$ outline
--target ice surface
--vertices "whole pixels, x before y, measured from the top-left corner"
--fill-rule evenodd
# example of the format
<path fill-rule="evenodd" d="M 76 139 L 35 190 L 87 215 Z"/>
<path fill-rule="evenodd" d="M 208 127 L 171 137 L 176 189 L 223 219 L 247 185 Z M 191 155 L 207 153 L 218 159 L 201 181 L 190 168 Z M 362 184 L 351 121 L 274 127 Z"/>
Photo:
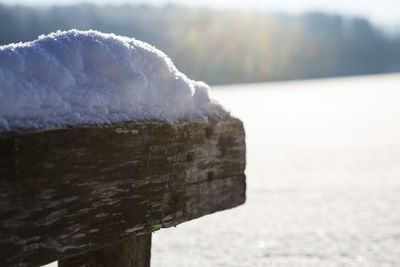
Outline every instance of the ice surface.
<path fill-rule="evenodd" d="M 297 81 L 215 87 L 212 93 L 226 107 L 243 120 L 246 133 L 246 168 L 247 198 L 244 206 L 196 219 L 152 234 L 151 267 L 190 267 L 207 266 L 230 267 L 400 267 L 400 261 L 400 96 L 400 74 L 395 75 L 369 76 L 334 79 L 321 79 L 310 81 Z"/>
<path fill-rule="evenodd" d="M 177 70 L 170 59 L 161 51 L 148 44 L 131 38 L 91 31 L 70 30 L 43 35 L 31 42 L 0 46 L 0 131 L 31 128 L 52 128 L 68 125 L 117 122 L 131 120 L 160 120 L 172 122 L 182 119 L 203 119 L 210 115 L 221 115 L 226 113 L 219 104 L 209 98 L 209 87 L 204 83 L 191 80 Z"/>

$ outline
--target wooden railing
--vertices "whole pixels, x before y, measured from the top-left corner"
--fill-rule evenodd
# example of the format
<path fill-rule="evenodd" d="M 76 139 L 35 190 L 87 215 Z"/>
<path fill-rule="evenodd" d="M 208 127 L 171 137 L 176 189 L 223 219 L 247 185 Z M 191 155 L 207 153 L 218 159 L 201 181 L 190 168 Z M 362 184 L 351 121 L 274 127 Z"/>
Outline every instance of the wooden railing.
<path fill-rule="evenodd" d="M 211 118 L 206 122 L 181 122 L 175 125 L 161 122 L 127 123 L 108 125 L 84 126 L 42 131 L 0 132 L 0 266 L 36 266 L 59 260 L 59 266 L 150 266 L 151 232 L 166 227 L 170 227 L 201 216 L 240 205 L 245 202 L 245 136 L 241 121 L 231 117 L 221 118 Z"/>

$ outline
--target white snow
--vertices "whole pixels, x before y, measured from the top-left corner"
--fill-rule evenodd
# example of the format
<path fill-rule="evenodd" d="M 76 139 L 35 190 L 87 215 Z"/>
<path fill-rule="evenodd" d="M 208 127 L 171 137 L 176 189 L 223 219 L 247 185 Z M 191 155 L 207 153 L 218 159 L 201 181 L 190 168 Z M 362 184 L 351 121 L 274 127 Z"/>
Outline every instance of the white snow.
<path fill-rule="evenodd" d="M 177 70 L 170 59 L 161 51 L 148 44 L 131 38 L 91 31 L 70 30 L 40 36 L 36 41 L 0 46 L 0 131 L 33 128 L 47 129 L 69 125 L 119 122 L 124 121 L 159 120 L 173 122 L 181 119 L 200 120 L 212 115 L 218 116 L 226 113 L 218 103 L 210 99 L 208 86 L 204 83 L 191 80 Z"/>

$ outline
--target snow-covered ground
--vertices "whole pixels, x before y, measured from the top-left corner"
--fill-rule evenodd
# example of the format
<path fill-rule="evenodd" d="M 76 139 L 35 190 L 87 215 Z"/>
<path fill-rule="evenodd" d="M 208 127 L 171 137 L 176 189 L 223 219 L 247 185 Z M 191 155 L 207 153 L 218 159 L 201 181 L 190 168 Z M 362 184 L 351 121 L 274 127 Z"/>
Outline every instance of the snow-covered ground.
<path fill-rule="evenodd" d="M 377 76 L 247 85 L 224 86 L 212 89 L 212 94 L 244 121 L 247 134 L 248 157 L 247 175 L 248 187 L 246 204 L 231 210 L 211 215 L 168 229 L 164 229 L 153 234 L 152 253 L 152 267 L 209 266 L 286 266 L 322 267 L 331 266 L 396 267 L 400 264 L 400 75 Z"/>
<path fill-rule="evenodd" d="M 210 99 L 208 93 L 209 87 L 204 83 L 191 80 L 177 70 L 170 59 L 162 52 L 148 44 L 129 38 L 92 31 L 71 31 L 53 33 L 30 42 L 0 46 L 0 131 L 24 128 L 50 128 L 68 125 L 98 123 L 106 123 L 130 120 L 162 120 L 172 122 L 182 119 L 202 119 L 209 115 L 219 115 L 224 113 L 221 107 Z"/>

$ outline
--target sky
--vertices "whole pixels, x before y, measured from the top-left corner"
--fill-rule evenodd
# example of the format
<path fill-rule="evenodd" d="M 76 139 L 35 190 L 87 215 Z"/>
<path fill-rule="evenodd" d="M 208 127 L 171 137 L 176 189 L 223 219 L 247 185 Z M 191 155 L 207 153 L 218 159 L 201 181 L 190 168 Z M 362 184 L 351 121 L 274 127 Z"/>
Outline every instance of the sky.
<path fill-rule="evenodd" d="M 251 9 L 268 12 L 280 12 L 290 14 L 296 14 L 311 11 L 321 11 L 333 13 L 341 13 L 346 15 L 366 17 L 379 26 L 384 26 L 393 30 L 400 31 L 400 0 L 309 0 L 281 0 L 277 1 L 245 0 L 145 0 L 87 0 L 83 1 L 77 0 L 0 0 L 0 2 L 8 4 L 27 4 L 32 5 L 63 4 L 67 4 L 83 2 L 89 2 L 102 4 L 109 3 L 115 4 L 128 3 L 136 4 L 141 3 L 157 4 L 174 3 L 189 6 L 198 6 L 214 8 L 232 8 Z"/>

